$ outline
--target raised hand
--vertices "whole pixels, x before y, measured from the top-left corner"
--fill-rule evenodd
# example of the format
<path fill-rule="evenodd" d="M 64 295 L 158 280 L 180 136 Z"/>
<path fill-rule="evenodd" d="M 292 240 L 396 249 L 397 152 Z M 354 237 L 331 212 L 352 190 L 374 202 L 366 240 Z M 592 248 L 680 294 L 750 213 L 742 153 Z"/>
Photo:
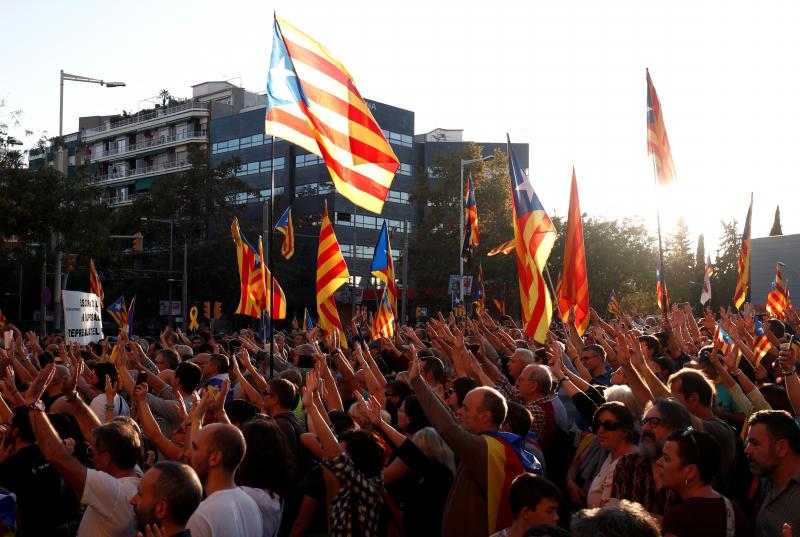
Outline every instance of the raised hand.
<path fill-rule="evenodd" d="M 410 344 L 409 349 L 409 380 L 412 381 L 419 376 L 419 361 L 417 357 L 417 352 L 415 346 L 412 344 Z"/>
<path fill-rule="evenodd" d="M 55 374 L 55 368 L 53 364 L 49 364 L 41 370 L 30 384 L 28 389 L 25 393 L 23 397 L 27 405 L 32 404 L 41 398 L 43 394 L 53 379 Z"/>
<path fill-rule="evenodd" d="M 119 390 L 119 386 L 118 381 L 112 381 L 109 375 L 105 375 L 105 388 L 106 400 L 107 404 L 112 404 Z"/>

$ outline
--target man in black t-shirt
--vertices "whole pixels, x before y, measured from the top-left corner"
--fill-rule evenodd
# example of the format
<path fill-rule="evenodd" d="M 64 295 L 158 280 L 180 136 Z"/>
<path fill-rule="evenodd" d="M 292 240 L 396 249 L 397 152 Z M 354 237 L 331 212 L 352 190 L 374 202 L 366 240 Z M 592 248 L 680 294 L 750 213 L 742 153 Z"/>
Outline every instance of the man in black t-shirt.
<path fill-rule="evenodd" d="M 12 443 L 14 454 L 0 462 L 0 486 L 17 494 L 19 527 L 16 535 L 23 537 L 30 536 L 57 535 L 59 527 L 77 517 L 77 512 L 70 512 L 73 504 L 62 497 L 62 483 L 59 475 L 44 458 L 35 440 L 28 416 L 28 410 L 23 407 L 16 410 L 6 438 L 6 447 Z M 43 507 L 46 511 L 46 516 L 42 516 Z"/>

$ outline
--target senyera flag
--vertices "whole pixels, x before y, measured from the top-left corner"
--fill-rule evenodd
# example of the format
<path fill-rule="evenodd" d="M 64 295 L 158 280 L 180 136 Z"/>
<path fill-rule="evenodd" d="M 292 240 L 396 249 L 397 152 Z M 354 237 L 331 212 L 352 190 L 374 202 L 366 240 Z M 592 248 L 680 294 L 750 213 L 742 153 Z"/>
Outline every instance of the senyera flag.
<path fill-rule="evenodd" d="M 268 77 L 265 133 L 285 139 L 324 159 L 337 191 L 355 204 L 380 215 L 394 177 L 399 161 L 344 66 L 340 63 L 320 44 L 284 20 L 275 17 L 273 44 Z"/>
<path fill-rule="evenodd" d="M 94 262 L 94 260 L 90 259 L 89 271 L 90 273 L 90 292 L 94 293 L 100 300 L 100 307 L 102 308 L 104 305 L 104 291 L 98 276 Z"/>
<path fill-rule="evenodd" d="M 556 238 L 555 227 L 543 207 L 528 176 L 524 173 L 508 138 L 507 145 L 513 204 L 513 220 L 517 257 L 517 263 L 523 324 L 525 333 L 539 343 L 543 343 L 550 325 L 552 313 L 552 301 L 543 277 L 545 266 Z"/>
<path fill-rule="evenodd" d="M 376 244 L 371 267 L 371 274 L 385 283 L 389 302 L 393 313 L 397 313 L 397 288 L 394 267 L 394 263 L 391 251 L 390 240 L 386 221 L 384 221 Z"/>
<path fill-rule="evenodd" d="M 751 226 L 753 199 L 751 192 L 751 198 L 742 236 L 737 268 L 737 278 L 735 294 L 733 301 L 736 308 L 739 309 L 745 303 L 750 281 L 750 254 L 751 232 Z"/>
<path fill-rule="evenodd" d="M 655 168 L 657 186 L 666 185 L 676 180 L 676 174 L 659 99 L 653 84 L 648 69 L 646 73 L 647 87 L 647 145 L 648 155 L 652 158 Z"/>
<path fill-rule="evenodd" d="M 263 311 L 269 311 L 268 291 L 269 281 L 271 274 L 263 261 L 262 245 L 260 237 L 258 251 L 244 238 L 239 228 L 238 219 L 234 218 L 231 227 L 232 237 L 237 249 L 237 261 L 240 277 L 240 298 L 238 307 L 234 313 L 248 316 L 260 319 Z M 277 280 L 273 280 L 273 307 L 272 319 L 283 319 L 286 315 L 286 301 L 285 296 Z"/>
<path fill-rule="evenodd" d="M 502 253 L 503 255 L 507 255 L 516 249 L 516 244 L 515 239 L 511 239 L 492 249 L 487 253 L 487 256 L 493 256 Z"/>
<path fill-rule="evenodd" d="M 766 306 L 766 310 L 771 314 L 780 319 L 786 319 L 785 313 L 789 306 L 788 288 L 787 283 L 782 275 L 781 266 L 786 266 L 779 261 L 776 265 L 776 274 L 767 297 Z"/>
<path fill-rule="evenodd" d="M 570 309 L 574 311 L 574 324 L 579 335 L 583 335 L 589 324 L 589 307 L 588 280 L 582 223 L 575 170 L 573 167 L 572 181 L 565 241 L 561 282 L 557 298 L 563 322 L 568 322 Z"/>
<path fill-rule="evenodd" d="M 341 321 L 339 317 L 334 295 L 335 291 L 349 279 L 349 273 L 335 234 L 333 226 L 328 215 L 327 204 L 325 205 L 319 240 L 316 273 L 316 297 L 318 313 L 318 324 L 326 334 L 333 334 L 334 330 L 338 330 L 340 334 L 344 333 Z M 341 345 L 346 348 L 346 339 L 341 339 Z"/>
<path fill-rule="evenodd" d="M 283 257 L 288 260 L 293 256 L 295 240 L 292 219 L 291 207 L 288 207 L 276 224 L 275 229 L 284 235 L 284 239 L 281 250 Z"/>

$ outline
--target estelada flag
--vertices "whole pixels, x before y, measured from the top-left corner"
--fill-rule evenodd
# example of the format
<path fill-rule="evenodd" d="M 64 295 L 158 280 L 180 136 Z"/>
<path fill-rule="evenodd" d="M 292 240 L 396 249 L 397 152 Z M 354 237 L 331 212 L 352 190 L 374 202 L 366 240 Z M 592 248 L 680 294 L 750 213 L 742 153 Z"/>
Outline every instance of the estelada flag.
<path fill-rule="evenodd" d="M 573 168 L 571 189 L 561 277 L 561 283 L 558 295 L 558 301 L 563 323 L 568 321 L 570 309 L 574 308 L 574 322 L 578 335 L 582 336 L 589 324 L 589 309 L 588 278 L 581 215 L 579 203 L 575 170 Z"/>
<path fill-rule="evenodd" d="M 124 329 L 128 321 L 128 308 L 125 304 L 125 297 L 121 296 L 110 305 L 106 311 L 120 328 Z"/>
<path fill-rule="evenodd" d="M 373 321 L 372 332 L 374 338 L 392 338 L 394 335 L 394 327 L 395 319 L 389 301 L 387 289 L 386 291 L 385 289 L 377 311 Z"/>
<path fill-rule="evenodd" d="M 375 248 L 371 268 L 371 274 L 381 280 L 386 286 L 389 303 L 392 309 L 393 313 L 397 313 L 397 286 L 395 277 L 394 264 L 386 221 L 384 220 Z"/>
<path fill-rule="evenodd" d="M 282 19 L 275 17 L 273 43 L 268 77 L 265 132 L 285 139 L 324 159 L 337 191 L 355 204 L 379 215 L 399 165 L 399 161 L 346 69 L 323 46 Z"/>
<path fill-rule="evenodd" d="M 284 238 L 281 250 L 283 257 L 288 260 L 294 255 L 294 243 L 295 243 L 292 219 L 291 207 L 288 207 L 276 224 L 275 229 L 283 234 Z"/>
<path fill-rule="evenodd" d="M 512 216 L 515 236 L 522 317 L 524 332 L 538 343 L 544 343 L 550 324 L 552 313 L 552 301 L 543 277 L 545 266 L 556 238 L 555 228 L 534 190 L 532 183 L 523 170 L 513 151 L 509 137 L 507 135 L 507 146 L 513 205 Z"/>
<path fill-rule="evenodd" d="M 733 303 L 738 310 L 746 300 L 747 293 L 750 281 L 750 258 L 751 226 L 753 197 L 751 192 L 751 199 L 745 223 L 741 241 L 740 253 L 738 259 L 736 288 Z"/>

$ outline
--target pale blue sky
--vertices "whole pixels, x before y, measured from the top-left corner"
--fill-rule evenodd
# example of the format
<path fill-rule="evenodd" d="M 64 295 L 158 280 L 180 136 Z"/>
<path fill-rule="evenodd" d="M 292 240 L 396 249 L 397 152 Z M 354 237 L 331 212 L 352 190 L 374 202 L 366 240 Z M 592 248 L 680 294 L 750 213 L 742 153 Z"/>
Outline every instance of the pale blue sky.
<path fill-rule="evenodd" d="M 797 52 L 800 48 L 800 4 L 791 1 L 751 3 L 712 1 L 634 2 L 528 2 L 422 1 L 382 2 L 280 1 L 274 2 L 142 1 L 131 3 L 88 1 L 73 2 L 4 0 L 1 24 L 5 53 L 0 60 L 0 95 L 11 109 L 23 109 L 23 127 L 52 135 L 58 131 L 58 69 L 80 75 L 127 82 L 126 88 L 111 89 L 69 82 L 65 89 L 65 132 L 76 131 L 78 116 L 138 110 L 140 102 L 165 88 L 177 96 L 190 96 L 190 86 L 206 80 L 237 78 L 248 90 L 263 90 L 271 42 L 273 10 L 322 43 L 350 70 L 363 96 L 416 111 L 417 133 L 439 127 L 464 129 L 466 139 L 501 141 L 508 131 L 513 141 L 531 143 L 531 176 L 545 208 L 552 213 L 566 213 L 571 167 L 576 166 L 583 211 L 612 218 L 640 214 L 654 224 L 655 200 L 661 201 L 665 231 L 682 211 L 694 234 L 705 232 L 708 245 L 717 243 L 720 218 L 744 220 L 751 191 L 755 190 L 753 237 L 767 235 L 777 202 L 781 202 L 784 233 L 800 233 L 800 215 L 791 203 L 800 192 L 797 169 L 800 80 L 797 73 Z M 649 67 L 661 100 L 680 184 L 670 192 L 656 194 L 645 142 L 645 67 Z"/>

